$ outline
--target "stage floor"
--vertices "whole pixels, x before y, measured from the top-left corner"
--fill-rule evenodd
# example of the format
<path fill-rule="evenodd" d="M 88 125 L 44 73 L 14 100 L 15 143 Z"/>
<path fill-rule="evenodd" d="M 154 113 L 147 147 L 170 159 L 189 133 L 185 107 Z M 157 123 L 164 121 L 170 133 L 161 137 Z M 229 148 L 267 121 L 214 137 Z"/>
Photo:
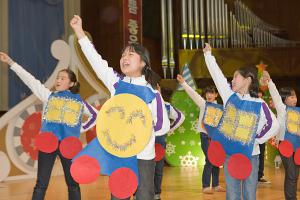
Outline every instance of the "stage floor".
<path fill-rule="evenodd" d="M 192 199 L 203 200 L 201 199 L 210 200 L 221 200 L 225 199 L 225 193 L 216 193 L 211 195 L 203 194 L 201 191 L 201 183 L 202 167 L 193 169 L 189 168 L 165 167 L 165 174 L 163 182 L 162 192 L 161 196 L 163 200 L 183 200 Z M 257 199 L 268 200 L 280 200 L 284 199 L 283 189 L 284 173 L 283 169 L 276 170 L 271 166 L 266 166 L 265 173 L 265 177 L 269 179 L 272 183 L 269 185 L 258 185 Z M 30 200 L 35 182 L 35 180 L 31 179 L 30 180 L 12 181 L 0 183 L 0 200 Z M 92 200 L 109 199 L 109 194 L 107 185 L 108 179 L 107 177 L 101 176 L 95 183 L 87 185 L 81 185 L 82 199 L 85 200 Z M 49 187 L 46 196 L 46 200 L 67 200 L 67 190 L 63 176 L 57 176 L 51 178 Z M 221 169 L 220 185 L 225 187 L 223 169 Z M 298 192 L 298 196 L 300 196 L 300 192 Z"/>

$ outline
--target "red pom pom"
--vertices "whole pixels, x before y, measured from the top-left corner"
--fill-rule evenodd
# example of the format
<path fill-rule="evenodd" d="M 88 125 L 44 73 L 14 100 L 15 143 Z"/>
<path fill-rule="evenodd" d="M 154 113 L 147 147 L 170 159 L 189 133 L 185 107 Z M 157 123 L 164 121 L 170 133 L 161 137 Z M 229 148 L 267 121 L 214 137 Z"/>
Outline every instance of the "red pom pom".
<path fill-rule="evenodd" d="M 100 166 L 97 160 L 94 158 L 87 155 L 85 155 L 78 157 L 72 164 L 70 170 L 72 176 L 74 180 L 78 183 L 83 184 L 87 184 L 92 182 L 96 180 L 98 177 L 100 173 Z"/>
<path fill-rule="evenodd" d="M 293 154 L 293 145 L 287 140 L 283 140 L 285 141 L 280 142 L 279 146 L 279 150 L 282 155 L 288 158 L 292 156 Z"/>
<path fill-rule="evenodd" d="M 138 180 L 136 175 L 133 171 L 128 168 L 119 168 L 113 172 L 109 178 L 109 187 L 112 194 L 116 197 L 120 199 L 124 199 L 129 197 L 133 195 L 137 188 L 138 184 Z"/>
<path fill-rule="evenodd" d="M 59 148 L 61 153 L 65 158 L 70 159 L 71 159 L 77 155 L 82 149 L 82 144 L 78 137 L 71 136 L 70 137 L 64 138 L 61 142 Z"/>
<path fill-rule="evenodd" d="M 296 165 L 300 165 L 300 148 L 297 148 L 297 149 L 294 156 L 294 160 Z"/>
<path fill-rule="evenodd" d="M 161 144 L 157 143 L 155 143 L 155 152 L 156 156 L 155 157 L 155 161 L 160 161 L 164 158 L 165 154 L 165 150 L 163 146 Z"/>
<path fill-rule="evenodd" d="M 252 169 L 252 165 L 250 161 L 247 157 L 242 154 L 238 153 L 231 156 L 228 161 L 228 171 L 231 176 L 236 179 L 243 180 L 249 177 L 251 173 Z"/>
<path fill-rule="evenodd" d="M 225 161 L 226 158 L 226 154 L 222 146 L 219 142 L 215 141 L 211 141 L 209 145 L 207 154 L 208 156 L 209 161 L 213 164 L 212 165 L 219 167 L 223 165 Z"/>
<path fill-rule="evenodd" d="M 40 151 L 47 153 L 51 153 L 58 149 L 58 139 L 53 133 L 49 132 L 44 132 L 37 135 L 36 134 L 35 141 L 35 147 Z"/>

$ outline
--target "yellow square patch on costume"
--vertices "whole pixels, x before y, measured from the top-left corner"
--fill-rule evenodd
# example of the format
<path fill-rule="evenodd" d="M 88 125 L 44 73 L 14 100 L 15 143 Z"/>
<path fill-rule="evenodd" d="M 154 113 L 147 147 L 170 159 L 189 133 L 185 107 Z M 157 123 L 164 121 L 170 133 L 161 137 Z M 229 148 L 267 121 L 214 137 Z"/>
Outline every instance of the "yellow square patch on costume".
<path fill-rule="evenodd" d="M 58 97 L 52 97 L 48 102 L 47 106 L 45 110 L 43 118 L 47 121 L 50 122 L 59 123 L 63 123 L 69 126 L 76 126 L 79 122 L 82 110 L 82 106 L 81 102 L 73 100 L 74 99 L 69 99 Z"/>
<path fill-rule="evenodd" d="M 206 114 L 204 119 L 204 123 L 212 127 L 217 127 L 219 122 L 221 118 L 223 113 L 222 110 L 221 110 L 217 108 L 211 107 L 207 107 Z"/>
<path fill-rule="evenodd" d="M 245 111 L 238 110 L 231 104 L 227 106 L 227 109 L 224 116 L 223 121 L 220 127 L 220 131 L 226 136 L 234 140 L 246 143 L 251 141 L 253 130 L 255 129 L 257 117 L 254 113 L 245 112 Z"/>
<path fill-rule="evenodd" d="M 300 135 L 300 113 L 296 111 L 292 110 L 290 110 L 287 112 L 286 125 L 288 132 L 292 133 L 293 134 Z"/>

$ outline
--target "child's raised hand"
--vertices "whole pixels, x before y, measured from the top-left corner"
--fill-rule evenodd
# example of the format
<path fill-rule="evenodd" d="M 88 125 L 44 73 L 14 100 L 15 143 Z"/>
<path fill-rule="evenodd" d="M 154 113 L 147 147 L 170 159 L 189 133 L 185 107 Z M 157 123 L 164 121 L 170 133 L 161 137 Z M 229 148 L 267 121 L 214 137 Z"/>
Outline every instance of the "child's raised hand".
<path fill-rule="evenodd" d="M 184 78 L 179 74 L 178 73 L 177 78 L 178 82 L 181 84 L 185 82 Z"/>
<path fill-rule="evenodd" d="M 211 46 L 209 45 L 211 44 L 205 43 L 205 46 L 203 50 L 204 53 L 209 52 L 213 51 L 212 50 Z"/>
<path fill-rule="evenodd" d="M 82 27 L 82 19 L 79 17 L 81 16 L 75 15 L 74 16 L 71 20 L 70 23 L 70 25 L 76 34 L 79 39 L 85 36 L 85 34 Z"/>
<path fill-rule="evenodd" d="M 8 64 L 12 64 L 13 62 L 13 61 L 6 53 L 2 52 L 0 52 L 0 61 L 1 61 Z"/>
<path fill-rule="evenodd" d="M 270 77 L 269 73 L 265 70 L 264 69 L 262 76 L 261 81 L 263 85 L 268 85 L 269 82 L 271 78 Z"/>

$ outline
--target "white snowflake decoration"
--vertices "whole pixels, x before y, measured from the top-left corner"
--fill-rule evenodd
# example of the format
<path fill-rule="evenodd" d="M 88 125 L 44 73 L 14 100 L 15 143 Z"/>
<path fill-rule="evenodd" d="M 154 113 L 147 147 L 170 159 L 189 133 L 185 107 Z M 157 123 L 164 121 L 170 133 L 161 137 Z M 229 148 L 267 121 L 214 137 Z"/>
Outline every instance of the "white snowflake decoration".
<path fill-rule="evenodd" d="M 184 133 L 185 131 L 185 130 L 184 126 L 181 126 L 177 129 L 179 133 Z"/>
<path fill-rule="evenodd" d="M 201 146 L 201 142 L 198 142 L 198 145 Z"/>
<path fill-rule="evenodd" d="M 191 140 L 190 143 L 191 146 L 193 146 L 197 143 L 193 140 Z"/>
<path fill-rule="evenodd" d="M 185 145 L 186 143 L 183 139 L 181 142 L 181 145 Z"/>
<path fill-rule="evenodd" d="M 169 136 L 174 135 L 176 133 L 174 131 L 170 131 L 166 134 Z"/>
<path fill-rule="evenodd" d="M 176 145 L 173 145 L 170 141 L 168 144 L 167 142 L 166 149 L 166 154 L 169 156 L 176 153 L 175 152 Z"/>
<path fill-rule="evenodd" d="M 190 117 L 194 117 L 194 113 L 190 113 L 189 117 L 190 115 Z"/>
<path fill-rule="evenodd" d="M 198 119 L 194 121 L 189 122 L 191 123 L 191 130 L 197 133 L 198 123 Z"/>
<path fill-rule="evenodd" d="M 196 167 L 199 159 L 199 157 L 196 157 L 191 154 L 191 151 L 189 151 L 186 155 L 182 156 L 179 156 L 180 162 L 182 167 Z"/>

